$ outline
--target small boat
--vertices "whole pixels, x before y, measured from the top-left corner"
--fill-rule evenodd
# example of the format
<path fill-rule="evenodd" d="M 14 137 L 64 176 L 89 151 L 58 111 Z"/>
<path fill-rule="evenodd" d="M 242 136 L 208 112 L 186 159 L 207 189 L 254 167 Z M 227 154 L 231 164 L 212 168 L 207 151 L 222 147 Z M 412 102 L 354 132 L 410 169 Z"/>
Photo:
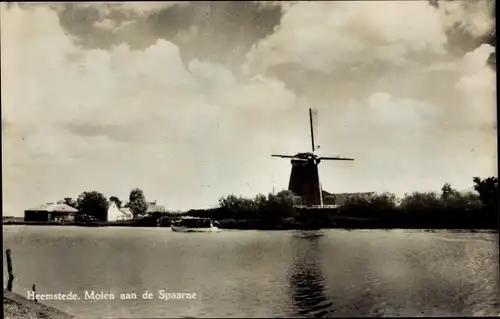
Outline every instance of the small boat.
<path fill-rule="evenodd" d="M 171 226 L 172 231 L 179 232 L 210 232 L 219 231 L 219 228 L 217 227 L 218 223 L 214 222 L 210 219 L 206 218 L 186 218 L 172 223 Z"/>

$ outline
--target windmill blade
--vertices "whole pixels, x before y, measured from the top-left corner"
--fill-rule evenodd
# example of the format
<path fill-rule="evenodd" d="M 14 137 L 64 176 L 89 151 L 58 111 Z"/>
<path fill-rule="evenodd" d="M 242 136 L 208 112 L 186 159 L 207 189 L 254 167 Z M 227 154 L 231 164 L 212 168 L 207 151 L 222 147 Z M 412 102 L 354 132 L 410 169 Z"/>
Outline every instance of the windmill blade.
<path fill-rule="evenodd" d="M 287 155 L 274 155 L 274 154 L 271 156 L 276 157 L 285 158 L 289 158 L 296 161 L 307 162 L 308 162 L 308 159 L 295 156 Z"/>
<path fill-rule="evenodd" d="M 316 149 L 317 148 L 315 144 L 315 137 L 317 134 L 317 119 L 318 113 L 317 115 L 317 110 L 310 108 L 309 111 L 310 129 L 311 139 L 312 151 L 313 153 Z"/>
<path fill-rule="evenodd" d="M 270 156 L 274 157 L 287 158 L 294 158 L 297 156 L 291 155 L 285 155 L 273 154 Z"/>
<path fill-rule="evenodd" d="M 320 160 L 335 160 L 350 161 L 354 161 L 354 159 L 352 158 L 346 158 L 337 156 L 335 157 L 319 157 Z"/>

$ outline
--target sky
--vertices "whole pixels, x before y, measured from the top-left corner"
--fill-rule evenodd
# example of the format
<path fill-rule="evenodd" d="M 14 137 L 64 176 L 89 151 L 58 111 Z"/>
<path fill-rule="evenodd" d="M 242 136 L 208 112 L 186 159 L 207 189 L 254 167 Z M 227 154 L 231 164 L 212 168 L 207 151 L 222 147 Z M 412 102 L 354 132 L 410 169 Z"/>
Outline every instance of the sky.
<path fill-rule="evenodd" d="M 154 200 L 172 210 L 215 206 L 219 198 L 232 193 L 250 197 L 287 188 L 291 165 L 289 160 L 270 157 L 272 153 L 293 154 L 310 150 L 308 107 L 318 110 L 317 142 L 320 155 L 353 157 L 355 162 L 322 161 L 319 174 L 324 189 L 330 192 L 388 192 L 439 191 L 445 182 L 460 190 L 471 188 L 473 176 L 497 176 L 495 71 L 494 12 L 492 1 L 387 1 L 339 2 L 251 1 L 247 2 L 92 3 L 66 4 L 47 3 L 1 4 L 1 76 L 3 215 L 21 216 L 24 209 L 92 190 L 127 200 L 131 188 L 142 188 L 148 201 Z"/>

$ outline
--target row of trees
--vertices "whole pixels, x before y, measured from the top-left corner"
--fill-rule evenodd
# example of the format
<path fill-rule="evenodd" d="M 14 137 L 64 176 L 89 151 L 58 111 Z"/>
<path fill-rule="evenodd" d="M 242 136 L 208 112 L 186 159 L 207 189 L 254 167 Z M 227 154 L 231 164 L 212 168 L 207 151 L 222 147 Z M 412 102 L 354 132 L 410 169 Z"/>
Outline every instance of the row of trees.
<path fill-rule="evenodd" d="M 361 218 L 372 217 L 377 218 L 380 223 L 389 227 L 428 228 L 493 228 L 498 227 L 498 182 L 491 183 L 497 178 L 490 178 L 485 180 L 475 179 L 474 188 L 477 193 L 471 192 L 459 192 L 452 188 L 450 184 L 446 184 L 441 188 L 441 193 L 425 192 L 417 192 L 406 194 L 403 198 L 399 198 L 389 193 L 358 196 L 351 196 L 337 213 L 341 216 L 348 216 Z M 492 194 L 496 194 L 496 203 L 492 199 Z"/>
<path fill-rule="evenodd" d="M 238 218 L 247 219 L 256 218 L 260 219 L 273 220 L 290 217 L 293 212 L 293 199 L 294 195 L 291 191 L 283 190 L 275 195 L 270 193 L 266 196 L 262 194 L 259 194 L 253 199 L 238 197 L 234 195 L 230 195 L 219 199 L 219 210 L 218 208 L 215 213 L 219 215 L 217 219 L 232 218 Z"/>
<path fill-rule="evenodd" d="M 144 193 L 141 189 L 136 188 L 131 190 L 128 202 L 125 203 L 116 196 L 112 196 L 108 199 L 103 193 L 95 191 L 86 191 L 80 194 L 76 200 L 70 197 L 67 197 L 57 203 L 63 203 L 71 207 L 78 209 L 80 217 L 85 216 L 89 216 L 102 221 L 106 221 L 109 206 L 113 201 L 118 208 L 127 207 L 129 208 L 135 217 L 145 214 L 147 210 L 148 206 Z"/>
<path fill-rule="evenodd" d="M 391 193 L 373 194 L 354 194 L 346 199 L 340 209 L 334 212 L 325 214 L 314 213 L 314 218 L 336 218 L 340 217 L 359 218 L 373 218 L 381 221 L 380 227 L 440 227 L 444 228 L 465 227 L 498 227 L 498 178 L 492 177 L 483 179 L 476 177 L 472 180 L 475 192 L 459 192 L 447 184 L 443 186 L 440 193 L 424 192 L 415 192 L 400 198 Z M 219 199 L 219 208 L 204 210 L 191 210 L 183 214 L 214 219 L 255 219 L 262 220 L 268 223 L 277 223 L 281 220 L 292 218 L 298 219 L 302 218 L 293 207 L 294 194 L 287 189 L 276 194 L 258 195 L 253 198 L 246 198 L 230 195 Z M 130 191 L 128 202 L 124 203 L 116 196 L 111 196 L 108 200 L 102 193 L 94 191 L 84 192 L 78 196 L 77 201 L 67 197 L 61 202 L 78 209 L 81 215 L 88 215 L 100 220 L 107 220 L 107 212 L 110 202 L 114 202 L 118 207 L 128 207 L 136 217 L 147 213 L 148 204 L 142 190 L 136 188 Z"/>
<path fill-rule="evenodd" d="M 476 192 L 459 192 L 451 187 L 448 183 L 443 186 L 440 193 L 424 192 L 415 192 L 400 198 L 391 193 L 373 194 L 354 194 L 348 197 L 338 211 L 330 214 L 330 218 L 346 217 L 359 218 L 373 218 L 379 220 L 380 225 L 399 227 L 440 227 L 444 228 L 465 227 L 498 227 L 498 180 L 495 176 L 484 179 L 476 177 L 473 180 L 473 187 Z M 210 210 L 192 210 L 188 214 L 202 217 L 207 217 L 217 219 L 259 219 L 274 220 L 294 217 L 297 218 L 297 211 L 293 209 L 293 194 L 289 191 L 282 191 L 275 195 L 271 194 L 267 196 L 260 194 L 252 199 L 230 195 L 219 199 L 219 208 Z M 315 212 L 314 216 L 320 216 Z"/>

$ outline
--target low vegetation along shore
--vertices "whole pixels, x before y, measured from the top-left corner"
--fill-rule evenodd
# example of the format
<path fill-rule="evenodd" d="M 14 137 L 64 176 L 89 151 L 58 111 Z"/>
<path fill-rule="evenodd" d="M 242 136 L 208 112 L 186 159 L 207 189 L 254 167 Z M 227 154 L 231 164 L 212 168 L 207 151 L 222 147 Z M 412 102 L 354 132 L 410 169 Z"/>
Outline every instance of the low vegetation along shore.
<path fill-rule="evenodd" d="M 390 193 L 353 195 L 347 198 L 342 206 L 338 208 L 317 210 L 305 209 L 297 209 L 293 207 L 291 194 L 287 191 L 282 191 L 275 196 L 271 194 L 267 196 L 259 195 L 252 200 L 231 195 L 221 199 L 219 208 L 207 210 L 192 210 L 186 213 L 193 216 L 210 218 L 223 221 L 222 227 L 243 229 L 290 228 L 392 228 L 425 229 L 498 229 L 498 180 L 494 177 L 484 179 L 473 178 L 475 192 L 458 192 L 448 184 L 443 185 L 440 193 L 412 193 L 400 198 Z"/>
<path fill-rule="evenodd" d="M 344 204 L 338 208 L 324 209 L 301 209 L 293 206 L 293 194 L 288 191 L 282 191 L 277 194 L 259 195 L 252 199 L 229 195 L 219 200 L 219 207 L 211 209 L 190 210 L 185 212 L 153 212 L 128 221 L 114 222 L 107 222 L 101 218 L 92 222 L 76 222 L 80 225 L 91 226 L 131 226 L 146 227 L 169 226 L 172 221 L 182 216 L 190 216 L 208 218 L 219 221 L 220 228 L 237 229 L 286 229 L 317 228 L 348 228 L 385 229 L 396 228 L 419 229 L 498 229 L 498 178 L 492 177 L 483 179 L 475 177 L 473 181 L 474 192 L 458 192 L 448 184 L 444 185 L 439 193 L 425 192 L 415 192 L 400 198 L 390 193 L 353 195 L 346 198 Z M 85 207 L 92 207 L 91 203 L 87 202 Z M 48 224 L 40 222 L 32 224 Z"/>

